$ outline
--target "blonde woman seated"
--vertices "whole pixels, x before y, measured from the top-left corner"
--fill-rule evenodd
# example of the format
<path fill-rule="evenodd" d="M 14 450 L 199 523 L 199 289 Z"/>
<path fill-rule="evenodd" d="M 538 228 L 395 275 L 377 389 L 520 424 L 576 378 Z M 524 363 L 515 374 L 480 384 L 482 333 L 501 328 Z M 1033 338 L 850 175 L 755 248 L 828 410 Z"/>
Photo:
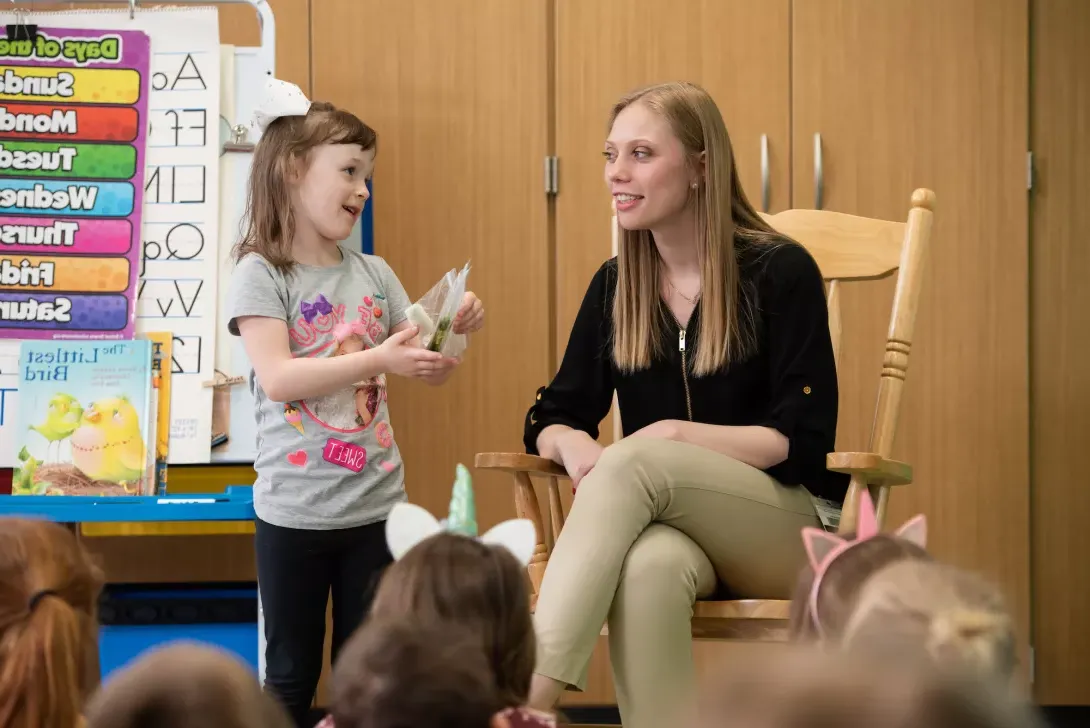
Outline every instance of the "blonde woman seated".
<path fill-rule="evenodd" d="M 540 654 L 530 696 L 534 708 L 551 709 L 565 687 L 583 688 L 588 663 L 603 622 L 608 621 L 611 658 L 622 720 L 626 728 L 661 728 L 690 696 L 693 678 L 690 626 L 693 601 L 722 590 L 736 597 L 787 598 L 805 558 L 798 531 L 820 524 L 811 495 L 842 503 L 847 481 L 824 468 L 836 432 L 838 391 L 822 275 L 806 249 L 772 230 L 752 208 L 740 186 L 724 121 L 710 96 L 694 84 L 672 83 L 639 90 L 615 104 L 604 149 L 605 175 L 623 232 L 617 257 L 604 263 L 592 279 L 572 329 L 561 368 L 526 416 L 525 447 L 564 466 L 578 489 L 572 510 L 549 562 L 535 612 Z M 625 439 L 603 450 L 595 440 L 616 391 Z"/>

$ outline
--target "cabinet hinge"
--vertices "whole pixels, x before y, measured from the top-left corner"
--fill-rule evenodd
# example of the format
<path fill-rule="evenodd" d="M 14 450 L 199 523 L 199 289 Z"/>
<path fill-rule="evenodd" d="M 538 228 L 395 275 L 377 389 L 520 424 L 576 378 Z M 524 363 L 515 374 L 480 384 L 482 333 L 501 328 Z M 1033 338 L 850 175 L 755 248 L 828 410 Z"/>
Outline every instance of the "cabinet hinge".
<path fill-rule="evenodd" d="M 1034 684 L 1035 680 L 1035 649 L 1033 646 L 1029 646 L 1028 654 L 1029 666 L 1028 665 L 1029 680 L 1030 684 Z"/>
<path fill-rule="evenodd" d="M 1033 190 L 1034 179 L 1033 152 L 1029 151 L 1027 154 L 1027 190 Z"/>
<path fill-rule="evenodd" d="M 558 194 L 558 160 L 556 156 L 547 156 L 544 161 L 545 179 L 545 191 L 547 195 L 554 195 Z"/>

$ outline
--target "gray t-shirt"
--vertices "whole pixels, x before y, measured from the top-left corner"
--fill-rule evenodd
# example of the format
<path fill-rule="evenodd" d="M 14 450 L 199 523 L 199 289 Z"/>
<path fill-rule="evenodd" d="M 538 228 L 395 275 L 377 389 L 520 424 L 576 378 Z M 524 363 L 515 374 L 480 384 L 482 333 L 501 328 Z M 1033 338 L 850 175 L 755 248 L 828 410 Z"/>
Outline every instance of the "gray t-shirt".
<path fill-rule="evenodd" d="M 354 527 L 384 520 L 395 502 L 405 500 L 403 464 L 389 421 L 385 375 L 326 396 L 285 403 L 270 401 L 252 369 L 249 380 L 256 405 L 255 415 L 258 435 L 254 503 L 257 516 L 268 523 L 287 528 L 326 530 Z M 230 280 L 227 304 L 230 334 L 238 336 L 237 318 L 248 316 L 279 318 L 287 323 L 293 357 L 328 357 L 378 346 L 386 339 L 389 331 L 403 321 L 410 302 L 396 275 L 383 259 L 341 247 L 342 263 L 332 267 L 297 265 L 286 279 L 260 256 L 252 253 L 239 262 Z"/>

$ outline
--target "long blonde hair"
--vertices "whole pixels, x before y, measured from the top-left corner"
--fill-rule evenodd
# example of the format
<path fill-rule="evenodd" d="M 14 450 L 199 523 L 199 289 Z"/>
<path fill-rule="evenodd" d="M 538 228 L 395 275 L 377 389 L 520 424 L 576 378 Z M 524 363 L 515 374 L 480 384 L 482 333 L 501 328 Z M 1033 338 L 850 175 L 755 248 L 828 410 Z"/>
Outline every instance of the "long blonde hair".
<path fill-rule="evenodd" d="M 305 163 L 308 152 L 322 144 L 355 144 L 367 151 L 377 148 L 377 133 L 351 113 L 324 102 L 313 102 L 306 116 L 291 116 L 278 118 L 266 128 L 254 151 L 248 184 L 246 206 L 242 224 L 242 236 L 233 251 L 236 262 L 251 252 L 259 254 L 282 274 L 289 274 L 295 265 L 290 249 L 297 225 L 292 207 L 289 183 L 293 169 L 298 169 Z"/>
<path fill-rule="evenodd" d="M 41 726 L 74 728 L 79 722 L 84 701 L 98 685 L 99 676 L 97 641 L 97 602 L 103 583 L 103 574 L 73 534 L 59 524 L 31 519 L 0 518 L 0 726 L 7 728 L 37 728 Z"/>
<path fill-rule="evenodd" d="M 614 105 L 609 120 L 610 129 L 620 112 L 636 102 L 665 118 L 694 165 L 702 152 L 705 157 L 704 175 L 695 190 L 690 190 L 699 238 L 698 257 L 701 273 L 701 310 L 697 343 L 691 366 L 694 376 L 704 376 L 724 368 L 731 362 L 747 358 L 756 349 L 756 292 L 743 283 L 737 254 L 747 247 L 785 243 L 786 238 L 772 229 L 753 208 L 741 187 L 726 126 L 713 98 L 701 87 L 687 82 L 672 82 L 641 88 L 625 96 Z M 623 371 L 646 369 L 655 355 L 662 354 L 664 323 L 660 314 L 661 262 L 649 230 L 622 230 L 617 259 L 618 275 L 613 314 L 613 359 Z"/>
<path fill-rule="evenodd" d="M 1017 663 L 1015 628 L 1000 590 L 982 577 L 946 564 L 915 560 L 906 560 L 889 565 L 869 578 L 860 591 L 856 607 L 844 627 L 843 644 L 847 650 L 908 656 L 910 652 L 937 664 L 948 664 L 1005 680 L 1012 679 Z"/>

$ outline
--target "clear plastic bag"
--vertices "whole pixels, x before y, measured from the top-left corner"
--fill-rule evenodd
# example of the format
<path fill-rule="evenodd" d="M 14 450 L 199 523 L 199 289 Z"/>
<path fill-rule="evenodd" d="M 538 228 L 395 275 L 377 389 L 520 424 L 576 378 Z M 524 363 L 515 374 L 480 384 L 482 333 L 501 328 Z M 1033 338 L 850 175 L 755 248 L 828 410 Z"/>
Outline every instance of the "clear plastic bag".
<path fill-rule="evenodd" d="M 422 347 L 452 358 L 462 356 L 467 346 L 466 336 L 452 332 L 453 321 L 462 303 L 466 290 L 466 283 L 470 267 L 468 261 L 460 271 L 452 269 L 422 297 L 406 311 L 410 323 L 419 328 L 419 340 Z"/>

